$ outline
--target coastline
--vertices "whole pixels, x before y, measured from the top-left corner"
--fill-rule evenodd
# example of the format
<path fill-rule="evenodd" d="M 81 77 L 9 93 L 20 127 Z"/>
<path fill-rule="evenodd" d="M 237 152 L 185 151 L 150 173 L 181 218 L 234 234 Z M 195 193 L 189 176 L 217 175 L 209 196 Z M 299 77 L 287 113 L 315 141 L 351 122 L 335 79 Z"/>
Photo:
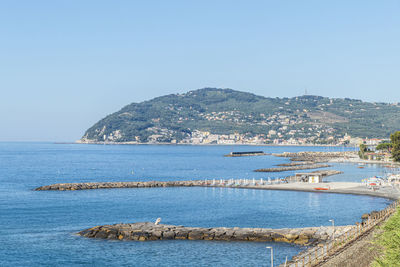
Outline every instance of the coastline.
<path fill-rule="evenodd" d="M 186 146 L 268 146 L 291 147 L 336 147 L 355 148 L 352 146 L 333 145 L 325 144 L 256 144 L 252 143 L 240 144 L 234 143 L 236 144 L 203 144 L 179 143 L 175 144 L 166 142 L 151 143 L 129 142 L 83 142 L 79 140 L 78 140 L 74 142 L 53 142 L 56 144 L 83 144 L 106 145 L 157 145 Z"/>
<path fill-rule="evenodd" d="M 331 188 L 328 190 L 315 190 L 315 184 L 299 183 L 293 183 L 278 185 L 272 185 L 267 188 L 247 187 L 252 189 L 267 190 L 297 191 L 304 192 L 322 193 L 339 194 L 362 195 L 385 198 L 392 200 L 396 200 L 400 198 L 400 193 L 397 189 L 391 188 L 383 188 L 377 191 L 373 191 L 366 188 L 366 186 L 361 183 L 343 182 L 325 182 L 320 184 L 324 186 L 328 186 Z M 299 185 L 290 186 L 293 184 L 297 184 Z"/>
<path fill-rule="evenodd" d="M 271 190 L 280 190 L 310 192 L 347 194 L 358 195 L 366 195 L 394 200 L 383 210 L 371 212 L 362 216 L 362 222 L 349 226 L 337 226 L 329 230 L 329 227 L 286 228 L 279 229 L 257 228 L 228 228 L 224 227 L 208 228 L 191 227 L 160 225 L 160 227 L 155 223 L 123 223 L 111 225 L 101 225 L 80 231 L 78 235 L 89 238 L 103 239 L 119 241 L 145 241 L 171 239 L 230 241 L 283 242 L 309 246 L 309 248 L 292 257 L 288 266 L 298 266 L 298 263 L 306 263 L 316 267 L 319 263 L 336 256 L 337 252 L 347 251 L 349 244 L 357 243 L 367 233 L 374 229 L 376 225 L 390 216 L 398 204 L 400 193 L 398 189 L 388 186 L 382 188 L 378 191 L 371 191 L 360 183 L 340 182 L 334 182 L 320 183 L 329 186 L 329 190 L 323 191 L 315 191 L 314 184 L 304 183 L 296 183 L 276 185 L 250 186 L 211 186 L 203 181 L 184 181 L 184 183 L 164 182 L 136 182 L 104 183 L 58 184 L 42 187 L 35 190 L 75 190 L 74 186 L 84 185 L 92 187 L 89 189 L 123 188 L 127 185 L 138 188 L 148 187 L 187 186 L 196 187 L 200 186 L 218 188 L 229 188 Z M 78 187 L 79 191 L 87 188 Z"/>
<path fill-rule="evenodd" d="M 58 184 L 61 189 L 42 189 L 36 190 L 57 190 L 64 191 L 73 190 L 100 189 L 123 188 L 163 187 L 180 187 L 178 186 L 191 187 L 235 188 L 242 189 L 271 190 L 296 191 L 302 192 L 323 193 L 340 194 L 363 195 L 384 198 L 397 201 L 400 197 L 400 192 L 397 187 L 391 186 L 384 186 L 377 190 L 368 189 L 365 184 L 360 183 L 342 182 L 323 182 L 318 184 L 300 183 L 278 184 L 264 185 L 266 184 L 257 185 L 227 186 L 228 182 L 226 179 L 219 185 L 211 185 L 203 180 L 195 180 L 193 181 L 179 181 L 161 182 L 157 181 L 145 182 L 122 182 L 100 183 L 87 183 L 65 184 Z M 323 162 L 344 163 L 382 164 L 395 166 L 399 166 L 391 162 L 374 161 L 363 160 L 356 158 L 356 152 L 349 152 L 353 157 L 345 156 L 344 152 L 316 152 L 324 155 L 320 157 L 313 152 L 302 152 L 305 156 L 304 158 L 287 156 L 295 163 L 300 158 L 299 162 L 310 156 L 317 161 Z M 123 236 L 121 239 L 119 235 L 109 238 L 107 234 L 106 239 L 123 240 L 135 240 L 133 236 Z M 176 238 L 176 233 L 172 239 L 191 239 L 190 234 L 194 227 L 187 227 L 191 229 L 184 238 Z M 318 249 L 316 244 L 312 243 L 313 251 L 307 251 L 308 255 L 312 255 Z M 144 238 L 140 241 L 151 240 L 160 240 L 153 238 L 151 234 L 149 239 L 146 239 L 148 233 L 144 232 Z M 290 238 L 281 237 L 272 241 L 282 242 L 286 242 L 285 239 L 290 240 Z M 194 235 L 193 239 L 205 240 L 203 233 L 198 238 Z M 232 234 L 228 239 L 234 241 L 240 241 Z M 301 253 L 297 256 L 293 256 L 295 261 L 297 257 L 303 257 L 307 254 Z M 352 242 L 358 242 L 358 237 L 361 241 L 362 237 L 356 236 Z M 329 188 L 326 190 L 316 190 L 316 187 L 325 188 Z M 287 243 L 296 243 L 297 238 Z M 90 184 L 94 188 L 83 188 Z M 343 250 L 347 250 L 347 243 L 345 243 Z M 120 224 L 122 228 L 130 224 Z M 391 214 L 383 212 L 387 217 Z M 194 229 L 197 235 L 199 229 Z M 214 146 L 218 146 L 218 144 L 208 144 Z M 339 156 L 331 157 L 335 153 Z M 359 230 L 355 230 L 354 237 Z M 225 236 L 220 239 L 214 240 L 224 240 Z M 373 224 L 370 229 L 375 229 Z M 100 230 L 100 236 L 104 234 Z M 150 146 L 155 144 L 146 144 Z M 193 145 L 191 144 L 182 144 L 184 145 Z M 188 184 L 179 184 L 183 182 Z M 322 254 L 324 253 L 324 249 L 322 249 Z"/>
<path fill-rule="evenodd" d="M 399 162 L 387 161 L 369 160 L 362 159 L 358 158 L 339 158 L 335 159 L 332 159 L 326 162 L 335 163 L 349 163 L 360 164 L 358 163 L 365 164 L 378 164 L 391 165 L 394 167 L 400 167 L 400 163 Z"/>
<path fill-rule="evenodd" d="M 375 191 L 369 189 L 361 183 L 349 182 L 327 182 L 316 184 L 297 182 L 283 184 L 235 186 L 215 185 L 205 184 L 203 180 L 193 180 L 191 181 L 168 181 L 130 182 L 103 182 L 81 183 L 67 183 L 47 185 L 36 188 L 35 191 L 64 191 L 87 190 L 107 189 L 136 188 L 174 187 L 200 187 L 223 188 L 251 189 L 264 190 L 273 190 L 294 191 L 320 193 L 334 193 L 341 194 L 364 195 L 379 197 L 395 200 L 400 198 L 400 190 L 387 186 Z M 320 185 L 330 188 L 327 190 L 320 190 L 314 189 Z M 224 179 L 223 183 L 228 183 Z"/>

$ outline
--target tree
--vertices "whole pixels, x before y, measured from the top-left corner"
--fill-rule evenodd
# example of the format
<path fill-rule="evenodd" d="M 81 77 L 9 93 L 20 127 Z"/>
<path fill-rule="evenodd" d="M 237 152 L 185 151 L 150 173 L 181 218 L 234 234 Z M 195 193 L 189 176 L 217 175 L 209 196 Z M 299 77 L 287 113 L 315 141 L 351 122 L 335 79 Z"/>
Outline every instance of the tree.
<path fill-rule="evenodd" d="M 366 153 L 368 149 L 366 145 L 362 143 L 361 145 L 360 143 L 359 149 L 359 153 L 358 153 L 360 158 L 364 159 L 365 157 L 365 151 Z"/>
<path fill-rule="evenodd" d="M 384 150 L 389 151 L 392 147 L 392 143 L 381 143 L 377 145 L 376 150 Z"/>
<path fill-rule="evenodd" d="M 392 133 L 390 137 L 392 145 L 392 157 L 395 162 L 400 162 L 400 131 L 396 131 L 398 132 Z"/>

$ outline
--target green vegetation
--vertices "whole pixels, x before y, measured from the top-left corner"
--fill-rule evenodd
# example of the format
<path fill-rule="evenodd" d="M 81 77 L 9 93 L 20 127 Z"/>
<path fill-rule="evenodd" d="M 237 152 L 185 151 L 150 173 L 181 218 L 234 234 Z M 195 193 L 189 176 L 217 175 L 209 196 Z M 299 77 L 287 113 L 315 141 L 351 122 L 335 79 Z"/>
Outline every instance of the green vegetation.
<path fill-rule="evenodd" d="M 364 144 L 360 144 L 359 149 L 359 153 L 358 151 L 359 156 L 361 159 L 365 159 L 365 153 L 368 152 L 368 147 Z"/>
<path fill-rule="evenodd" d="M 383 248 L 383 255 L 380 257 L 375 259 L 373 266 L 378 267 L 376 266 L 386 267 L 399 266 L 400 260 L 400 227 L 399 229 L 400 221 L 400 213 L 398 209 L 392 217 L 386 222 L 382 228 L 384 232 L 377 238 L 376 244 Z"/>
<path fill-rule="evenodd" d="M 270 139 L 306 138 L 315 143 L 328 143 L 333 142 L 347 133 L 354 137 L 383 138 L 400 128 L 400 106 L 396 104 L 378 103 L 369 103 L 351 99 L 334 99 L 318 96 L 307 95 L 290 98 L 267 98 L 249 93 L 236 91 L 229 89 L 206 88 L 188 92 L 184 94 L 173 94 L 155 98 L 151 100 L 139 103 L 133 103 L 102 119 L 85 132 L 83 139 L 94 141 L 109 141 L 122 142 L 133 141 L 148 142 L 152 141 L 163 142 L 179 141 L 191 137 L 194 131 L 203 131 L 215 134 L 232 134 L 237 133 L 252 137 L 259 134 L 267 135 L 270 131 L 279 133 L 279 136 L 273 134 Z"/>
<path fill-rule="evenodd" d="M 381 143 L 377 145 L 376 150 L 385 151 L 389 151 L 392 147 L 392 143 Z"/>
<path fill-rule="evenodd" d="M 399 162 L 400 160 L 400 131 L 398 131 L 396 132 L 391 134 L 390 137 L 392 145 L 392 157 L 394 161 Z"/>

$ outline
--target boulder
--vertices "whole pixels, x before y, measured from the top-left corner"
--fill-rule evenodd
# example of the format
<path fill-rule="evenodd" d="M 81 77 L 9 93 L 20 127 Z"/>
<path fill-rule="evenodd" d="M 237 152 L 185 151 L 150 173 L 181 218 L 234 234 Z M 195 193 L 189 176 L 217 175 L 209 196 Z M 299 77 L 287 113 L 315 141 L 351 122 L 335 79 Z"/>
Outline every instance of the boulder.
<path fill-rule="evenodd" d="M 162 239 L 167 239 L 165 240 L 174 239 L 175 237 L 175 232 L 171 231 L 164 231 L 162 234 Z"/>
<path fill-rule="evenodd" d="M 188 239 L 188 232 L 186 231 L 177 231 L 175 234 L 175 239 Z"/>
<path fill-rule="evenodd" d="M 204 237 L 204 231 L 197 230 L 197 232 L 195 229 L 194 231 L 190 231 L 188 235 L 188 239 L 193 240 L 202 240 Z"/>

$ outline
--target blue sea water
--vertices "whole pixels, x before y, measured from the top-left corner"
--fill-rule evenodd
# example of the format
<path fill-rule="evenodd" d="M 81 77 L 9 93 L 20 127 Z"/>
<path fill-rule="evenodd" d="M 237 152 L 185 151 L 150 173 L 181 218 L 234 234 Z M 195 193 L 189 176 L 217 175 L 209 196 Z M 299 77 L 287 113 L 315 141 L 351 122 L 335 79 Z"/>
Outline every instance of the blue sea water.
<path fill-rule="evenodd" d="M 203 241 L 172 241 L 126 242 L 87 239 L 75 235 L 77 231 L 97 225 L 127 222 L 154 221 L 157 217 L 162 217 L 162 223 L 190 226 L 268 227 L 275 228 L 329 225 L 329 219 L 334 219 L 337 225 L 354 224 L 364 212 L 383 208 L 391 202 L 385 199 L 365 196 L 300 192 L 218 188 L 155 188 L 96 190 L 63 192 L 51 191 L 32 191 L 38 186 L 64 182 L 172 180 L 282 177 L 291 173 L 254 173 L 254 169 L 271 167 L 276 164 L 288 162 L 288 159 L 270 156 L 227 158 L 222 156 L 232 151 L 261 150 L 276 153 L 287 151 L 332 151 L 336 148 L 315 147 L 177 146 L 147 145 L 119 146 L 39 143 L 0 143 L 0 266 L 181 266 L 269 266 L 269 255 L 266 246 L 274 246 L 275 263 L 280 263 L 301 251 L 304 247 L 282 243 L 221 242 Z M 369 166 L 362 170 L 351 164 L 335 164 L 333 168 L 345 171 L 342 175 L 329 177 L 333 181 L 359 181 L 367 176 L 380 175 L 383 170 L 377 166 Z"/>

